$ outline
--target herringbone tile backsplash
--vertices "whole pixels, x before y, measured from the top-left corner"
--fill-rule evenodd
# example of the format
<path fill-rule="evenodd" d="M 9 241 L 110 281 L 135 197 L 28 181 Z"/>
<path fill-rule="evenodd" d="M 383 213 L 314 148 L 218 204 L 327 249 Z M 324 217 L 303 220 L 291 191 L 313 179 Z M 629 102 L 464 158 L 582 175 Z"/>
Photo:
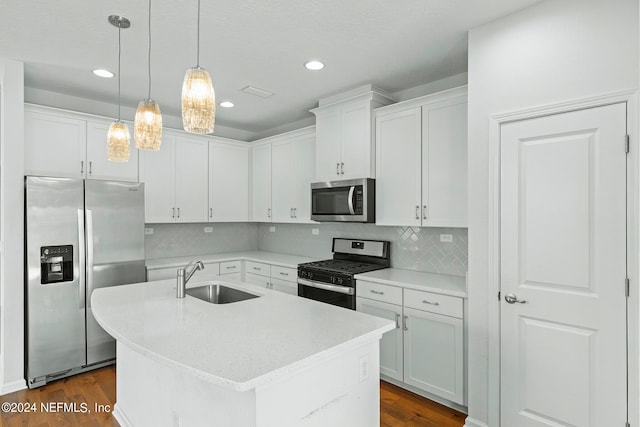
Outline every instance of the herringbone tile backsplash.
<path fill-rule="evenodd" d="M 468 266 L 467 243 L 467 229 L 457 228 L 383 227 L 370 224 L 306 224 L 205 223 L 201 224 L 149 224 L 145 227 L 154 228 L 154 234 L 144 236 L 147 259 L 255 250 L 323 258 L 330 258 L 332 237 L 342 237 L 377 240 L 387 240 L 391 242 L 391 267 L 413 270 L 458 275 L 465 275 Z M 440 234 L 452 234 L 453 243 L 440 242 Z M 204 234 L 204 227 L 211 227 L 213 232 Z M 312 235 L 312 229 L 318 229 L 319 235 Z M 275 227 L 275 232 L 270 231 L 270 227 Z"/>

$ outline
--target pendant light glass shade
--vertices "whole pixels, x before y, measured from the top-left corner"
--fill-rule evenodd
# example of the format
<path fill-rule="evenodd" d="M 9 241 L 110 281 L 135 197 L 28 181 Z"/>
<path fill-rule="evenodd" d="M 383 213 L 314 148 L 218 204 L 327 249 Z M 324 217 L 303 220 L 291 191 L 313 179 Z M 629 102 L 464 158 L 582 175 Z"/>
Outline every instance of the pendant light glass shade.
<path fill-rule="evenodd" d="M 150 99 L 141 100 L 136 111 L 134 127 L 134 140 L 138 149 L 145 150 L 156 151 L 160 149 L 162 134 L 162 118 L 159 105 L 154 101 Z"/>
<path fill-rule="evenodd" d="M 130 133 L 126 124 L 118 120 L 110 125 L 108 133 L 108 160 L 115 162 L 128 162 L 130 153 L 129 147 L 130 141 Z"/>
<path fill-rule="evenodd" d="M 215 94 L 209 73 L 204 69 L 199 67 L 195 67 L 187 70 L 184 80 L 182 90 L 182 112 L 183 126 L 185 130 L 192 133 L 205 134 L 213 132 L 214 128 L 216 107 Z"/>

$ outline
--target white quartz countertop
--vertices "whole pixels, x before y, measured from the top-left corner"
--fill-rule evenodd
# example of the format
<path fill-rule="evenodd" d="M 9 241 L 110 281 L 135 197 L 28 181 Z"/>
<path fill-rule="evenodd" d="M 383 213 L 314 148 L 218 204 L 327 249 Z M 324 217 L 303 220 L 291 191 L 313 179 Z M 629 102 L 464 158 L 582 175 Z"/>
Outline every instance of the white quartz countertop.
<path fill-rule="evenodd" d="M 212 383 L 237 391 L 246 391 L 313 366 L 346 350 L 380 338 L 383 333 L 396 327 L 394 322 L 354 311 L 270 290 L 233 280 L 216 281 L 207 283 L 221 283 L 256 294 L 262 297 L 229 304 L 212 304 L 190 296 L 180 299 L 175 297 L 175 279 L 96 289 L 91 298 L 93 312 L 99 324 L 118 341 L 148 357 Z"/>
<path fill-rule="evenodd" d="M 233 260 L 247 260 L 292 268 L 297 268 L 298 264 L 315 261 L 319 258 L 313 258 L 284 254 L 260 251 L 244 251 L 242 252 L 236 252 L 200 255 L 153 259 L 147 259 L 145 263 L 148 270 L 167 268 L 180 267 L 185 265 L 190 261 L 195 260 L 199 260 L 205 263 L 230 261 Z"/>
<path fill-rule="evenodd" d="M 363 280 L 400 287 L 432 292 L 447 295 L 466 298 L 467 296 L 465 277 L 441 274 L 430 273 L 408 270 L 392 268 L 388 268 L 355 275 L 355 280 Z"/>

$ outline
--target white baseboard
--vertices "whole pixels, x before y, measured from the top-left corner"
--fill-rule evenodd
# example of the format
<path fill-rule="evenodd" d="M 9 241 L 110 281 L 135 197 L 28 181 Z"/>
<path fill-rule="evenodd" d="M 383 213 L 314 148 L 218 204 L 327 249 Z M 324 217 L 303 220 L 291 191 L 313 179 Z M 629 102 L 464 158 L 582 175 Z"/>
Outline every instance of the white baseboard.
<path fill-rule="evenodd" d="M 464 427 L 488 427 L 488 424 L 485 423 L 471 418 L 472 417 L 467 417 L 465 421 Z"/>
<path fill-rule="evenodd" d="M 23 379 L 12 382 L 0 385 L 0 396 L 15 392 L 21 390 L 25 389 L 27 388 L 26 381 Z"/>
<path fill-rule="evenodd" d="M 122 427 L 133 427 L 133 425 L 126 415 L 120 408 L 120 406 L 116 403 L 114 406 L 114 411 L 113 409 L 112 415 L 120 425 Z"/>

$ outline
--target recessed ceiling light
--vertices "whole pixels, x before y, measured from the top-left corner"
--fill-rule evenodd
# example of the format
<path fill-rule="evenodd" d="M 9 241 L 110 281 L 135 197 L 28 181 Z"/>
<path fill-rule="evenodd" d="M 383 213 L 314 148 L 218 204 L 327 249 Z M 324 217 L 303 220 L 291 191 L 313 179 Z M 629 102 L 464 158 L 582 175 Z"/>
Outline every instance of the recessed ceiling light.
<path fill-rule="evenodd" d="M 221 107 L 228 108 L 234 107 L 234 103 L 229 101 L 223 101 L 224 102 L 220 102 L 219 106 L 220 104 Z"/>
<path fill-rule="evenodd" d="M 310 70 L 315 71 L 323 69 L 325 65 L 321 62 L 316 60 L 312 60 L 305 63 L 305 67 Z"/>
<path fill-rule="evenodd" d="M 94 69 L 93 72 L 94 75 L 104 78 L 110 78 L 114 77 L 114 73 L 111 72 L 105 69 Z"/>

